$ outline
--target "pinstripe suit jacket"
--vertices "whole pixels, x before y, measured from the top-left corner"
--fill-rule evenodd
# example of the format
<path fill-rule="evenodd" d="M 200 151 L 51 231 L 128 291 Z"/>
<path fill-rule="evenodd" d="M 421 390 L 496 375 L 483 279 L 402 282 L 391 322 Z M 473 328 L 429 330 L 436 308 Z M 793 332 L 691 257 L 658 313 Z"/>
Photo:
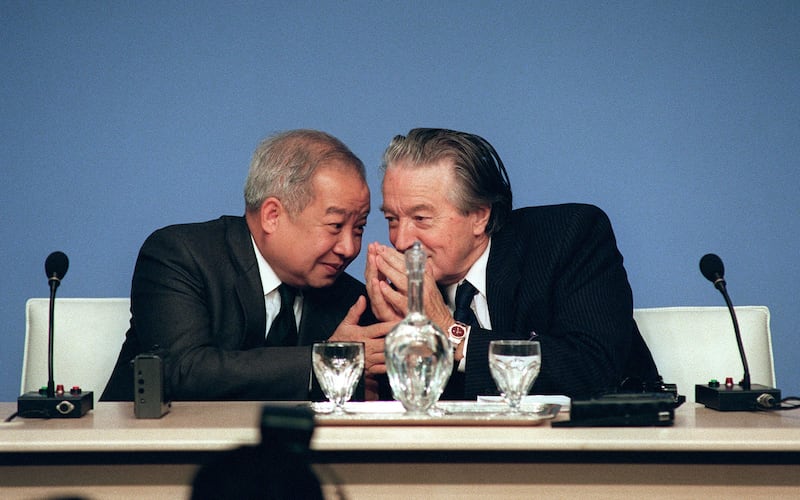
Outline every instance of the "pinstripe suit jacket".
<path fill-rule="evenodd" d="M 225 216 L 209 222 L 169 226 L 153 233 L 142 246 L 134 271 L 131 294 L 131 323 L 115 369 L 101 400 L 131 400 L 133 396 L 133 374 L 129 363 L 139 353 L 156 349 L 165 357 L 165 378 L 171 397 L 176 400 L 216 400 L 235 399 L 262 400 L 309 399 L 309 379 L 311 372 L 311 343 L 329 338 L 360 294 L 367 296 L 364 285 L 345 273 L 329 288 L 304 290 L 303 312 L 298 333 L 299 347 L 264 347 L 266 312 L 260 276 L 248 228 L 243 217 Z M 362 318 L 367 322 L 374 321 L 369 308 Z"/>
<path fill-rule="evenodd" d="M 625 377 L 639 377 L 647 381 L 656 380 L 657 371 L 651 355 L 640 334 L 633 318 L 632 293 L 609 219 L 604 212 L 595 206 L 580 203 L 515 209 L 503 228 L 493 236 L 487 267 L 487 297 L 492 330 L 475 329 L 470 333 L 465 374 L 465 399 L 474 399 L 477 395 L 496 394 L 497 390 L 488 368 L 488 343 L 494 339 L 527 339 L 534 335 L 541 344 L 543 362 L 532 392 L 539 394 L 564 394 L 574 397 L 586 397 L 618 387 Z"/>

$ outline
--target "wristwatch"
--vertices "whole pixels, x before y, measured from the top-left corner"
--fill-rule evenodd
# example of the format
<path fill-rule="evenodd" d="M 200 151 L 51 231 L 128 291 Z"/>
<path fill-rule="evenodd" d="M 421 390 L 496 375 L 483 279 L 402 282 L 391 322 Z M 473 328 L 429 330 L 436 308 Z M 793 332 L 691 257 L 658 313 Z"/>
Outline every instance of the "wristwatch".
<path fill-rule="evenodd" d="M 471 326 L 467 324 L 457 321 L 455 321 L 447 330 L 449 340 L 450 340 L 453 346 L 458 346 L 469 333 Z"/>

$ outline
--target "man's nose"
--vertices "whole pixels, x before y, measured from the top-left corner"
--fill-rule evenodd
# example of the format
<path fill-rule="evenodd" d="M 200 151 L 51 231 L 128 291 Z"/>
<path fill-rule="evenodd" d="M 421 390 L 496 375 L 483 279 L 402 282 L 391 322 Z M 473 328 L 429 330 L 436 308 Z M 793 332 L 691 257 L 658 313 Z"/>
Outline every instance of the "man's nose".
<path fill-rule="evenodd" d="M 334 248 L 334 252 L 348 259 L 353 257 L 360 252 L 360 241 L 352 234 L 348 231 L 342 231 L 335 247 Z"/>
<path fill-rule="evenodd" d="M 393 232 L 393 238 L 390 234 L 390 239 L 394 247 L 399 251 L 404 252 L 412 246 L 417 239 L 416 231 L 414 229 L 410 224 L 401 222 L 397 226 Z"/>

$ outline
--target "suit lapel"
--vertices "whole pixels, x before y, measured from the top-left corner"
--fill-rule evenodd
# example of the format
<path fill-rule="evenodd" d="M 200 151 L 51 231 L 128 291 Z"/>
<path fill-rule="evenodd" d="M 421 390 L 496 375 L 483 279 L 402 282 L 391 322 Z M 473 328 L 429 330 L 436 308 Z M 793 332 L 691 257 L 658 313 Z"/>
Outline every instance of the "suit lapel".
<path fill-rule="evenodd" d="M 489 307 L 489 312 L 493 330 L 502 331 L 509 331 L 513 330 L 514 297 L 518 289 L 520 277 L 521 257 L 515 241 L 514 231 L 508 225 L 503 230 L 493 236 L 489 258 L 487 264 L 487 299 Z"/>
<path fill-rule="evenodd" d="M 229 253 L 237 264 L 240 271 L 235 284 L 236 293 L 243 313 L 244 330 L 243 349 L 263 346 L 266 332 L 266 313 L 263 293 L 260 276 L 249 231 L 244 218 L 237 218 L 229 225 L 226 237 Z"/>

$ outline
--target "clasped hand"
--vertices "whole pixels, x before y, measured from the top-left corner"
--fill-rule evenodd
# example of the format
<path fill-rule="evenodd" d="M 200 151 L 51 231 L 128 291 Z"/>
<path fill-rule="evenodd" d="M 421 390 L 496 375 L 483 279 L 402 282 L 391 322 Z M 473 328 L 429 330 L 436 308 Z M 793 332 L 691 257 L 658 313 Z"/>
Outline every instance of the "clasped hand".
<path fill-rule="evenodd" d="M 404 318 L 408 312 L 408 283 L 404 254 L 390 247 L 374 242 L 369 244 L 365 274 L 366 287 L 370 300 L 373 313 L 381 321 L 391 321 L 396 322 Z M 449 327 L 454 321 L 452 313 L 446 304 L 433 276 L 430 272 L 430 267 L 426 266 L 423 284 L 423 305 L 426 316 L 442 329 Z M 457 360 L 461 358 L 461 344 L 455 356 Z"/>

